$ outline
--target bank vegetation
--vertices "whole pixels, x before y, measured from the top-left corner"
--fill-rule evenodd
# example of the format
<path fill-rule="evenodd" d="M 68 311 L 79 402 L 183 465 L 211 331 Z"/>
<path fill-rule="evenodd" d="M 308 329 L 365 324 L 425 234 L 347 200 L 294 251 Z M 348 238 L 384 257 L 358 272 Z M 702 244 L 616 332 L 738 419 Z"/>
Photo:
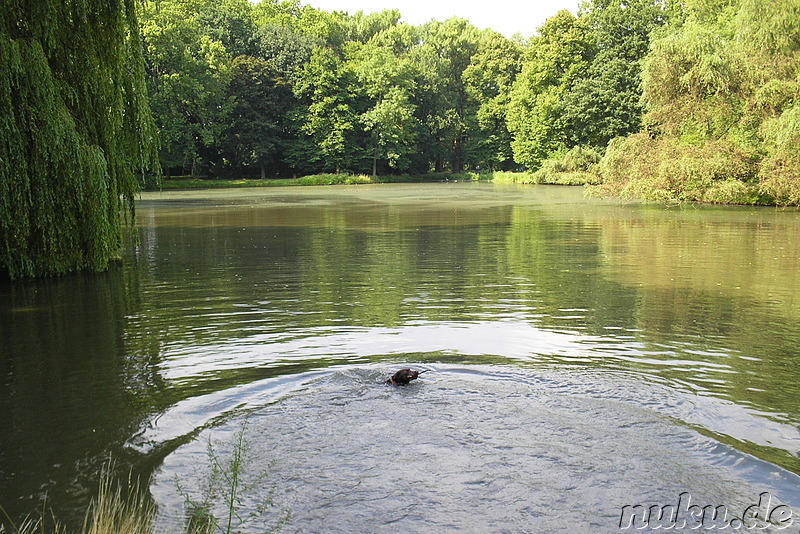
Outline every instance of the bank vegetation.
<path fill-rule="evenodd" d="M 269 180 L 300 176 L 351 176 L 343 181 L 425 180 L 430 173 L 525 173 L 495 175 L 498 180 L 539 183 L 588 184 L 593 194 L 660 201 L 800 205 L 800 0 L 587 0 L 575 14 L 561 10 L 525 37 L 510 38 L 458 18 L 412 26 L 395 9 L 372 13 L 328 12 L 294 0 L 69 0 L 7 1 L 0 10 L 0 141 L 0 268 L 12 278 L 62 273 L 82 268 L 101 270 L 119 254 L 122 213 L 133 215 L 133 197 L 140 187 L 158 187 L 162 175 L 216 180 Z"/>
<path fill-rule="evenodd" d="M 292 0 L 249 3 L 244 0 L 163 0 L 146 4 L 142 18 L 149 93 L 162 141 L 160 157 L 165 173 L 210 178 L 283 178 L 290 176 L 349 174 L 361 182 L 424 180 L 427 173 L 525 173 L 497 175 L 497 180 L 524 183 L 590 184 L 593 194 L 648 200 L 800 205 L 800 112 L 797 107 L 800 36 L 800 3 L 796 0 L 692 0 L 684 2 L 657 0 L 590 0 L 575 14 L 563 10 L 547 20 L 529 39 L 509 38 L 456 18 L 414 26 L 403 23 L 398 10 L 367 14 L 330 13 Z"/>

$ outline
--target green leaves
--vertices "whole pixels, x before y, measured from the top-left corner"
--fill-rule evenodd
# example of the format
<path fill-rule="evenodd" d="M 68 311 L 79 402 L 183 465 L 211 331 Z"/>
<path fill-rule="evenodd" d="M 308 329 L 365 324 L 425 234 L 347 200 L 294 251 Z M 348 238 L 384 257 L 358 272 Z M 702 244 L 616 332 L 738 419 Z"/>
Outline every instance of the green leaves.
<path fill-rule="evenodd" d="M 103 270 L 118 255 L 121 242 L 121 212 L 126 208 L 133 212 L 133 197 L 138 188 L 138 173 L 157 169 L 154 129 L 147 102 L 135 4 L 124 0 L 103 2 L 44 0 L 34 3 L 16 2 L 3 7 L 0 22 L 0 99 L 4 110 L 0 123 L 0 270 L 12 278 L 60 274 L 79 269 Z"/>
<path fill-rule="evenodd" d="M 444 22 L 432 21 L 420 28 L 421 44 L 410 53 L 411 59 L 419 70 L 416 95 L 419 118 L 424 127 L 421 150 L 437 171 L 442 171 L 449 159 L 449 168 L 455 172 L 462 171 L 469 162 L 465 161 L 470 141 L 470 126 L 476 111 L 475 103 L 470 97 L 463 77 L 478 49 L 482 33 L 464 19 L 452 18 Z"/>
<path fill-rule="evenodd" d="M 571 87 L 586 73 L 593 50 L 593 41 L 584 20 L 576 18 L 567 11 L 562 11 L 555 16 L 550 18 L 540 30 L 540 35 L 532 39 L 523 57 L 523 68 L 512 89 L 508 112 L 508 127 L 514 138 L 512 145 L 516 162 L 537 169 L 541 162 L 557 152 L 567 147 L 569 140 L 569 134 L 564 116 L 564 100 Z"/>
<path fill-rule="evenodd" d="M 372 174 L 376 176 L 378 159 L 385 160 L 391 169 L 407 170 L 411 162 L 403 156 L 413 152 L 420 124 L 415 115 L 416 105 L 411 101 L 416 85 L 415 78 L 416 72 L 408 57 L 395 54 L 391 48 L 370 42 L 358 50 L 352 61 L 352 67 L 361 85 L 369 98 L 368 109 L 361 114 L 360 122 L 371 135 L 373 161 Z"/>
<path fill-rule="evenodd" d="M 467 93 L 477 106 L 470 128 L 472 143 L 469 149 L 469 158 L 484 169 L 509 169 L 514 165 L 511 147 L 512 138 L 507 126 L 507 111 L 513 84 L 519 72 L 522 47 L 519 43 L 506 39 L 499 34 L 487 32 L 480 39 L 478 51 L 471 59 L 470 65 L 464 70 L 463 77 Z"/>
<path fill-rule="evenodd" d="M 523 60 L 523 67 L 512 92 L 508 113 L 508 125 L 514 137 L 513 145 L 515 161 L 535 169 L 544 161 L 566 148 L 584 145 L 604 149 L 611 139 L 639 131 L 642 116 L 640 78 L 641 60 L 647 52 L 651 33 L 665 21 L 666 13 L 660 2 L 649 0 L 626 1 L 612 0 L 595 0 L 585 4 L 577 18 L 565 10 L 549 19 L 540 30 L 540 35 L 531 39 Z"/>
<path fill-rule="evenodd" d="M 221 41 L 216 40 L 210 35 L 211 29 L 202 23 L 207 3 L 200 0 L 162 0 L 156 3 L 146 3 L 143 12 L 142 34 L 146 52 L 148 90 L 161 141 L 160 161 L 168 173 L 172 169 L 194 168 L 203 150 L 214 145 L 222 133 L 225 117 L 233 105 L 227 94 L 230 77 L 230 55 Z"/>
<path fill-rule="evenodd" d="M 668 191 L 664 195 L 683 200 L 758 203 L 800 204 L 800 159 L 797 155 L 800 130 L 796 105 L 800 90 L 797 65 L 800 58 L 800 5 L 794 0 L 719 2 L 715 0 L 697 0 L 687 3 L 683 15 L 654 42 L 644 64 L 643 79 L 646 127 L 654 139 L 650 143 L 641 139 L 618 145 L 613 157 L 609 154 L 604 161 L 606 188 L 612 190 Z M 671 185 L 665 186 L 665 173 L 657 181 L 652 174 L 635 168 L 638 164 L 672 171 Z M 676 172 L 675 161 L 692 163 L 678 166 L 680 173 Z M 629 149 L 635 158 L 625 155 Z"/>
<path fill-rule="evenodd" d="M 228 89 L 228 94 L 233 103 L 226 126 L 216 144 L 226 160 L 236 169 L 258 168 L 262 178 L 266 177 L 267 173 L 273 174 L 288 138 L 287 129 L 284 117 L 286 110 L 297 104 L 290 88 L 265 60 L 249 56 L 238 56 L 231 63 L 231 82 Z"/>
<path fill-rule="evenodd" d="M 318 47 L 313 50 L 311 59 L 305 69 L 295 90 L 297 95 L 307 103 L 307 107 L 298 111 L 302 121 L 301 131 L 316 150 L 305 151 L 302 155 L 306 160 L 319 165 L 321 171 L 336 171 L 351 170 L 363 156 L 358 138 L 358 126 L 362 96 L 362 89 L 355 82 L 355 74 L 348 64 L 329 48 Z M 302 160 L 295 163 L 303 166 Z"/>

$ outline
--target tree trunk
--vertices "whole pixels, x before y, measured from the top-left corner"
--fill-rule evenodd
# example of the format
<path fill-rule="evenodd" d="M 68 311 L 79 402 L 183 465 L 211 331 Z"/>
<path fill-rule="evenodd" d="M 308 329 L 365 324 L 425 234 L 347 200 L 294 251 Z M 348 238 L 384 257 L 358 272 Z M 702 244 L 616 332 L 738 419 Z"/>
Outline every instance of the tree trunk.
<path fill-rule="evenodd" d="M 459 172 L 463 171 L 464 164 L 463 163 L 463 138 L 460 136 L 458 136 L 455 141 L 454 146 L 454 151 L 452 164 L 452 168 L 453 172 Z"/>

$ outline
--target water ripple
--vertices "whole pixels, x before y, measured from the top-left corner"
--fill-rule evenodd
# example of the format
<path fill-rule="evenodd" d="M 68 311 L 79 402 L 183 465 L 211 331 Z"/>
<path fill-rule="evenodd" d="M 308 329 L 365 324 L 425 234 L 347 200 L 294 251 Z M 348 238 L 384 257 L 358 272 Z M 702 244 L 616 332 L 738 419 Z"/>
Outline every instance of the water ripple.
<path fill-rule="evenodd" d="M 168 412 L 153 424 L 149 437 L 155 441 L 175 437 L 167 431 L 180 428 L 176 421 L 192 421 L 187 427 L 208 423 L 205 413 L 225 414 L 216 425 L 206 426 L 201 435 L 176 449 L 165 460 L 150 489 L 160 506 L 162 526 L 179 524 L 184 512 L 173 482 L 177 477 L 188 491 L 200 491 L 203 477 L 196 466 L 207 463 L 206 443 L 211 440 L 220 455 L 230 453 L 230 436 L 247 420 L 248 452 L 254 467 L 272 465 L 265 483 L 255 486 L 242 502 L 255 503 L 270 497 L 273 511 L 291 510 L 291 518 L 285 528 L 292 532 L 505 532 L 608 531 L 618 523 L 622 505 L 674 503 L 681 492 L 689 492 L 696 503 L 724 505 L 734 512 L 744 510 L 765 491 L 800 511 L 800 477 L 724 444 L 703 430 L 718 424 L 747 436 L 772 428 L 772 438 L 779 439 L 778 431 L 757 416 L 712 398 L 699 398 L 617 373 L 571 372 L 559 369 L 437 364 L 410 387 L 396 388 L 380 385 L 391 368 L 384 365 L 349 366 L 330 371 L 269 380 L 202 398 Z M 797 430 L 782 428 L 783 438 L 797 445 Z M 244 527 L 245 532 L 263 531 L 263 522 Z"/>

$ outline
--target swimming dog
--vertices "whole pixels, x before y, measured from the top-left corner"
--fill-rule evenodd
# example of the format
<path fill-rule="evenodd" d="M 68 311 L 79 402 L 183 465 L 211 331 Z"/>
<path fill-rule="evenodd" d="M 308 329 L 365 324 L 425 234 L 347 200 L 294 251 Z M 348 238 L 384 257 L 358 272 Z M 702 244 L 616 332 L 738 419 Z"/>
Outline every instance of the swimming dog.
<path fill-rule="evenodd" d="M 389 385 L 407 385 L 413 380 L 417 379 L 419 375 L 423 373 L 428 371 L 427 369 L 421 371 L 413 370 L 406 368 L 398 371 L 391 377 L 384 382 Z"/>

